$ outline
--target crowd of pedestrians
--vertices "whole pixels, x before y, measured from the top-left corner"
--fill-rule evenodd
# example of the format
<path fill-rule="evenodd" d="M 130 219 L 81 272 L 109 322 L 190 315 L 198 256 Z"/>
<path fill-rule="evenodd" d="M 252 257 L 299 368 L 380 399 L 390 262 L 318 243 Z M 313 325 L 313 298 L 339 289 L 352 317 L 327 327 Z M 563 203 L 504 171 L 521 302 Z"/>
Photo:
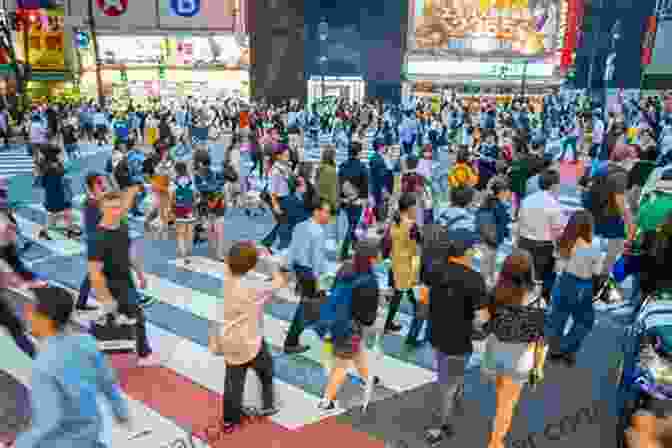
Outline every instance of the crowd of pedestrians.
<path fill-rule="evenodd" d="M 337 395 L 351 365 L 355 367 L 367 406 L 375 386 L 384 382 L 369 365 L 367 340 L 403 330 L 396 317 L 404 299 L 412 303 L 413 317 L 405 342 L 412 349 L 429 343 L 435 351 L 442 423 L 426 431 L 427 443 L 435 447 L 459 430 L 452 419 L 464 398 L 464 374 L 476 340 L 486 341 L 481 371 L 496 384 L 496 408 L 488 448 L 503 448 L 523 386 L 541 383 L 546 359 L 573 365 L 595 321 L 594 299 L 619 297 L 634 304 L 660 289 L 659 245 L 671 235 L 660 230 L 672 210 L 672 97 L 624 99 L 607 112 L 581 95 L 553 92 L 534 105 L 523 97 L 499 104 L 488 98 L 445 97 L 439 109 L 414 97 L 394 106 L 379 103 L 351 104 L 343 99 L 312 104 L 244 105 L 231 100 L 209 109 L 189 101 L 151 112 L 133 106 L 115 113 L 87 104 L 34 109 L 29 119 L 29 148 L 35 159 L 35 187 L 44 189 L 47 223 L 37 236 L 47 240 L 58 219 L 64 219 L 67 238 L 85 238 L 88 272 L 76 301 L 27 270 L 21 261 L 16 224 L 10 204 L 0 202 L 0 230 L 5 288 L 23 285 L 33 290 L 38 304 L 28 319 L 33 336 L 48 341 L 37 350 L 4 298 L 0 318 L 20 348 L 35 359 L 32 395 L 36 423 L 16 440 L 17 448 L 91 446 L 101 431 L 94 390 L 101 389 L 112 402 L 118 420 L 131 424 L 114 375 L 90 336 L 71 335 L 64 330 L 73 313 L 97 309 L 87 301 L 92 291 L 104 315 L 116 315 L 119 325 L 133 325 L 140 366 L 160 363 L 148 341 L 142 291 L 147 282 L 139 259 L 132 255 L 128 219 L 145 216 L 145 239 L 167 239 L 174 228 L 179 266 L 188 266 L 194 245 L 208 243 L 221 266 L 224 292 L 211 326 L 209 349 L 227 364 L 222 420 L 226 432 L 234 432 L 246 414 L 242 401 L 245 373 L 250 367 L 260 376 L 263 402 L 257 414 L 268 417 L 278 412 L 273 389 L 273 362 L 261 323 L 263 305 L 292 279 L 299 299 L 283 348 L 291 356 L 310 349 L 300 341 L 303 331 L 316 331 L 332 356 L 328 382 L 316 412 L 328 413 L 340 409 Z M 105 172 L 87 172 L 83 230 L 73 224 L 74 199 L 66 166 L 78 157 L 79 141 L 107 144 L 109 136 L 115 145 Z M 251 208 L 269 208 L 276 225 L 260 242 L 225 242 L 226 211 L 233 207 L 246 207 L 251 225 L 256 221 Z M 583 206 L 571 209 L 561 202 L 563 168 L 584 168 L 577 185 Z M 208 138 L 224 129 L 232 134 L 215 168 Z M 328 262 L 328 227 L 336 222 L 338 266 L 335 271 Z M 249 275 L 263 259 L 278 259 L 272 280 Z M 640 423 L 638 438 L 655 440 Z M 12 133 L 9 117 L 2 111 L 5 132 Z M 626 298 L 625 277 L 635 278 Z M 0 185 L 0 193 L 7 197 L 7 185 Z M 384 308 L 380 329 L 375 323 Z"/>

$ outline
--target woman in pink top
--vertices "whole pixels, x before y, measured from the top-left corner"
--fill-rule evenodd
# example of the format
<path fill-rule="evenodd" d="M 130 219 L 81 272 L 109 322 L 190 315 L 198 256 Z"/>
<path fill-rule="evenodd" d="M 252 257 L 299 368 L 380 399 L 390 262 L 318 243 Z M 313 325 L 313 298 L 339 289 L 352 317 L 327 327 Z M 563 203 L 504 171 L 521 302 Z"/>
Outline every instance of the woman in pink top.
<path fill-rule="evenodd" d="M 251 278 L 248 274 L 256 265 L 258 258 L 258 251 L 252 242 L 238 242 L 231 249 L 224 269 L 223 290 L 227 295 L 218 304 L 210 336 L 210 352 L 223 357 L 226 363 L 226 374 L 223 409 L 224 433 L 230 433 L 239 425 L 244 414 L 242 402 L 247 369 L 251 367 L 255 370 L 261 382 L 263 406 L 256 415 L 269 416 L 278 412 L 274 402 L 273 377 L 273 362 L 267 345 L 262 336 L 263 306 L 272 296 L 274 290 L 286 287 L 287 283 L 286 278 L 279 273 L 275 274 L 270 285 L 262 280 Z"/>

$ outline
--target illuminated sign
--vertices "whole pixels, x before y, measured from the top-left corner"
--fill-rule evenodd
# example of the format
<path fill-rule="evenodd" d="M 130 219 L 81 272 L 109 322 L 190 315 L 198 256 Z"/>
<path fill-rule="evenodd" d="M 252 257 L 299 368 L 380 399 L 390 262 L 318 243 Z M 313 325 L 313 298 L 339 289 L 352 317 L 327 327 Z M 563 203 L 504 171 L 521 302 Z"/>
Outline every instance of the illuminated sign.
<path fill-rule="evenodd" d="M 200 12 L 201 5 L 199 0 L 171 0 L 170 5 L 170 9 L 173 14 L 178 16 L 185 17 L 192 17 L 196 15 Z"/>
<path fill-rule="evenodd" d="M 539 3 L 533 8 L 529 8 L 527 2 L 513 1 L 506 6 L 495 1 L 479 0 L 416 0 L 411 2 L 414 25 L 410 31 L 410 48 L 417 53 L 421 53 L 425 50 L 452 52 L 460 51 L 485 52 L 496 51 L 515 54 L 539 54 L 555 50 L 557 43 L 556 39 L 559 31 L 560 7 L 561 0 L 553 0 Z"/>
<path fill-rule="evenodd" d="M 408 71 L 409 75 L 421 75 L 466 76 L 470 75 L 500 77 L 498 78 L 521 77 L 525 71 L 526 77 L 553 77 L 554 65 L 550 64 L 528 64 L 526 68 L 524 64 L 511 64 L 463 61 L 464 62 L 448 61 L 408 61 Z"/>

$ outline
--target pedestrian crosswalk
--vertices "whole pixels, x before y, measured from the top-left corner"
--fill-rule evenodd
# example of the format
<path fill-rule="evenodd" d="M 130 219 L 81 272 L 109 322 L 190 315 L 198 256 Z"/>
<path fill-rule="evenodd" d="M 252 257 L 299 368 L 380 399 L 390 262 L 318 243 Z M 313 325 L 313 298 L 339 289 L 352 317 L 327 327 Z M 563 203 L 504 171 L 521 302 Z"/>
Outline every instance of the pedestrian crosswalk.
<path fill-rule="evenodd" d="M 11 145 L 9 149 L 0 150 L 0 177 L 11 177 L 19 175 L 33 174 L 34 163 L 32 155 L 30 154 L 26 145 Z M 107 145 L 100 146 L 93 144 L 80 144 L 78 154 L 82 157 L 90 156 L 100 153 L 111 151 L 111 146 Z"/>
<path fill-rule="evenodd" d="M 0 177 L 9 177 L 22 174 L 32 174 L 33 170 L 33 158 L 27 151 L 25 146 L 19 146 L 13 145 L 8 149 L 0 151 Z"/>
<path fill-rule="evenodd" d="M 194 428 L 202 428 L 219 417 L 224 389 L 225 364 L 208 350 L 208 334 L 218 302 L 224 298 L 221 263 L 207 257 L 207 247 L 196 248 L 190 264 L 185 265 L 177 261 L 173 242 L 154 241 L 142 235 L 142 226 L 132 224 L 136 252 L 141 252 L 147 279 L 146 296 L 156 298 L 156 303 L 147 310 L 149 342 L 162 361 L 162 366 L 144 369 L 140 375 L 127 355 L 112 356 L 110 361 L 120 373 L 124 392 L 131 400 L 137 430 L 154 429 L 151 435 L 130 442 L 122 429 L 112 424 L 104 437 L 109 446 L 169 446 L 172 440 L 182 437 Z M 263 330 L 274 360 L 275 389 L 281 412 L 269 419 L 278 428 L 294 430 L 324 419 L 317 406 L 328 379 L 322 342 L 309 328 L 301 337 L 301 342 L 311 346 L 308 351 L 299 355 L 288 355 L 283 352 L 284 341 L 298 301 L 292 290 L 282 290 L 264 307 Z M 388 313 L 384 305 L 379 311 L 377 338 L 369 342 L 371 371 L 382 378 L 382 385 L 373 391 L 373 403 L 414 390 L 434 381 L 436 376 L 431 348 L 427 345 L 414 350 L 404 344 L 413 315 L 412 304 L 403 302 L 398 320 L 404 328 L 397 334 L 382 334 L 381 324 Z M 85 247 L 83 242 L 58 239 L 40 244 L 39 255 L 25 254 L 35 271 L 75 291 L 86 273 Z M 228 217 L 224 235 L 233 240 L 258 239 L 273 225 L 269 216 L 249 227 L 249 218 L 233 213 Z M 364 394 L 352 375 L 339 393 L 340 413 L 361 406 Z M 27 384 L 30 364 L 13 345 L 1 339 L 0 351 L 9 353 L 12 374 Z M 35 203 L 19 210 L 18 225 L 32 234 L 45 218 L 45 210 Z M 251 373 L 246 380 L 245 404 L 259 405 L 259 384 Z M 336 271 L 337 228 L 331 224 L 327 229 L 330 267 Z M 477 379 L 470 381 L 470 394 L 479 399 L 490 397 L 488 388 Z M 262 274 L 269 274 L 268 266 L 279 262 L 277 254 L 273 260 L 263 258 L 257 271 Z M 507 240 L 498 256 L 499 264 L 511 252 L 512 242 Z M 560 201 L 570 207 L 577 204 L 576 194 L 568 194 Z M 380 286 L 387 287 L 387 272 L 383 265 L 379 273 Z M 179 404 L 197 401 L 204 404 L 197 411 Z M 481 362 L 478 351 L 469 361 L 471 370 Z M 77 320 L 85 327 L 89 319 L 81 314 Z M 476 254 L 475 267 L 479 266 L 480 254 Z M 526 418 L 536 418 L 527 411 Z M 252 235 L 241 231 L 256 231 Z"/>

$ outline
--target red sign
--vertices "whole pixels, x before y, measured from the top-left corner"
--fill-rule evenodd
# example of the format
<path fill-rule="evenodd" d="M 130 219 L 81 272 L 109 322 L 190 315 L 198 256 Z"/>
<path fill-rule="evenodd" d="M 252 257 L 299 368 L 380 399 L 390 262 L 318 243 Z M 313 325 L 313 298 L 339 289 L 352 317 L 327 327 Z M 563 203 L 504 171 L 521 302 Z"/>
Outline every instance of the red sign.
<path fill-rule="evenodd" d="M 567 11 L 566 28 L 564 38 L 564 49 L 565 53 L 573 54 L 576 48 L 577 42 L 577 35 L 582 22 L 583 8 L 583 0 L 568 0 L 567 5 Z M 565 60 L 561 60 L 561 64 L 564 68 L 568 67 L 564 64 L 568 61 L 568 57 L 563 55 Z"/>
<path fill-rule="evenodd" d="M 128 7 L 128 0 L 96 0 L 98 7 L 102 10 L 105 15 L 114 17 L 122 15 L 125 13 Z"/>
<path fill-rule="evenodd" d="M 657 29 L 657 18 L 654 16 L 650 16 L 648 20 L 642 46 L 642 58 L 641 63 L 644 65 L 650 65 L 652 61 L 652 53 L 655 46 L 656 35 Z"/>

